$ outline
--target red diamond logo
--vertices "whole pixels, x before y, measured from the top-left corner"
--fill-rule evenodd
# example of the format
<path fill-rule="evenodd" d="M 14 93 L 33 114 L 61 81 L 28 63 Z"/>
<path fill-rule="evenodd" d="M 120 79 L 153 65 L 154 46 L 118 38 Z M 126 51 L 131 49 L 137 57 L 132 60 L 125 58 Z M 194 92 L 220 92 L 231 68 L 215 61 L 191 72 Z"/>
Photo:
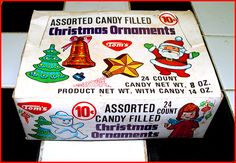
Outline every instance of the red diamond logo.
<path fill-rule="evenodd" d="M 131 45 L 132 43 L 131 41 L 125 40 L 105 40 L 107 41 L 103 41 L 103 45 L 111 49 L 116 51 L 120 51 L 125 49 Z"/>
<path fill-rule="evenodd" d="M 17 103 L 18 106 L 22 108 L 22 109 L 31 113 L 37 115 L 41 114 L 47 111 L 52 107 L 51 104 L 43 102 L 25 102 L 21 103 Z"/>

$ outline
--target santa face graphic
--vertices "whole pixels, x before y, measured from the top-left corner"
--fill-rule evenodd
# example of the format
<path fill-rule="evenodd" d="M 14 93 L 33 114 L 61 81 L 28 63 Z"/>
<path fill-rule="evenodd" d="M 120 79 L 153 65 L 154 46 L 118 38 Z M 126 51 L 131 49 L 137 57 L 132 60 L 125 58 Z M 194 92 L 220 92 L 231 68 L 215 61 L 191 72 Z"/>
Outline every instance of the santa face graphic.
<path fill-rule="evenodd" d="M 179 59 L 182 55 L 183 57 L 183 55 L 186 50 L 183 48 L 181 48 L 169 45 L 163 45 L 161 44 L 158 48 L 160 54 L 164 57 L 172 59 Z"/>

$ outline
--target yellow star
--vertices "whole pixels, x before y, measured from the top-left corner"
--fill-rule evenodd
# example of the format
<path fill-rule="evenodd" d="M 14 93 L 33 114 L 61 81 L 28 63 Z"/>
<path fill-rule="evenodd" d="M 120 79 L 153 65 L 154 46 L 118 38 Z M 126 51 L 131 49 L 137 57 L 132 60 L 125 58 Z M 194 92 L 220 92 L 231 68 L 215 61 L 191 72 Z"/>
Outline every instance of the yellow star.
<path fill-rule="evenodd" d="M 127 54 L 123 54 L 116 58 L 110 58 L 104 59 L 105 63 L 108 65 L 107 69 L 103 71 L 103 73 L 106 77 L 110 77 L 114 75 L 121 74 L 131 77 L 138 77 L 139 75 L 136 70 L 139 67 L 143 65 L 143 63 L 135 61 L 133 61 L 131 57 Z"/>

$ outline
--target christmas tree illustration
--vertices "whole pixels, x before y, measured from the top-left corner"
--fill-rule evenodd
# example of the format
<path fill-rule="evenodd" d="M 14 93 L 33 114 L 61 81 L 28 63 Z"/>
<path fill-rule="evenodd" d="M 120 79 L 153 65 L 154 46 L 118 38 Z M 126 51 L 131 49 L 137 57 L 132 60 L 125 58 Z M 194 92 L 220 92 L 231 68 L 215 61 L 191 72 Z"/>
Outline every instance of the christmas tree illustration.
<path fill-rule="evenodd" d="M 41 127 L 44 126 L 48 126 L 48 128 L 50 128 L 51 122 L 46 120 L 44 117 L 40 116 L 37 120 L 34 121 L 38 123 L 34 125 L 36 128 L 37 129 L 33 129 L 31 130 L 37 133 L 35 134 L 28 134 L 32 137 L 37 139 L 46 140 L 53 140 L 57 138 L 50 130 L 51 129 L 47 129 L 47 127 Z"/>
<path fill-rule="evenodd" d="M 62 73 L 61 71 L 65 69 L 57 63 L 61 61 L 61 60 L 57 55 L 61 53 L 56 50 L 55 49 L 55 45 L 53 44 L 51 44 L 49 48 L 49 49 L 43 51 L 46 55 L 42 57 L 38 58 L 42 61 L 38 64 L 34 64 L 33 67 L 36 69 L 33 71 L 26 72 L 26 75 L 30 78 L 37 81 L 45 83 L 52 83 L 56 82 L 63 81 L 69 78 L 69 76 Z"/>

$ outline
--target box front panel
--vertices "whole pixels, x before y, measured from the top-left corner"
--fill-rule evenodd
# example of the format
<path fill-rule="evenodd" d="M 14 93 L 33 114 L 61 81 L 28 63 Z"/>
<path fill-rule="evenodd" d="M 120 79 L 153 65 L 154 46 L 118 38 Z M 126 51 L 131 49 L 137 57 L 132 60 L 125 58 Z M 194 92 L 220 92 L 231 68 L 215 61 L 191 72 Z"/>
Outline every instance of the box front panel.
<path fill-rule="evenodd" d="M 161 138 L 174 138 L 178 137 L 195 138 L 203 137 L 205 132 L 211 121 L 220 103 L 221 99 L 217 98 L 187 99 L 165 99 L 143 100 L 137 101 L 131 100 L 113 100 L 107 101 L 87 100 L 79 99 L 40 99 L 18 100 L 16 103 L 18 111 L 28 139 L 55 140 L 99 140 L 122 139 L 138 139 Z"/>

